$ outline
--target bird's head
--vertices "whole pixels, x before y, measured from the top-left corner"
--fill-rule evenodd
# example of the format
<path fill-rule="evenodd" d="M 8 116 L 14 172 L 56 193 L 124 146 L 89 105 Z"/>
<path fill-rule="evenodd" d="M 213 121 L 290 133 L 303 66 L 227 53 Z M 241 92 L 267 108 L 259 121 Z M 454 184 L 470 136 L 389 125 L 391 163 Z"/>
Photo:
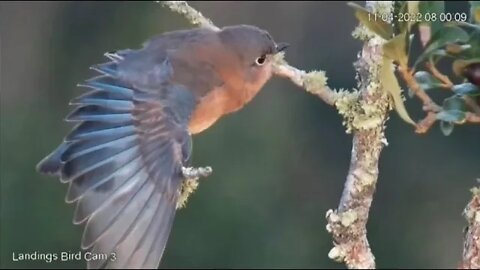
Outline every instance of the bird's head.
<path fill-rule="evenodd" d="M 268 32 L 255 26 L 245 25 L 238 25 L 234 26 L 229 26 L 222 29 L 219 34 L 223 42 L 230 50 L 234 52 L 244 72 L 245 78 L 249 84 L 255 85 L 260 88 L 272 75 L 272 66 L 273 58 L 276 54 L 285 50 L 289 45 L 286 43 L 276 43 Z"/>

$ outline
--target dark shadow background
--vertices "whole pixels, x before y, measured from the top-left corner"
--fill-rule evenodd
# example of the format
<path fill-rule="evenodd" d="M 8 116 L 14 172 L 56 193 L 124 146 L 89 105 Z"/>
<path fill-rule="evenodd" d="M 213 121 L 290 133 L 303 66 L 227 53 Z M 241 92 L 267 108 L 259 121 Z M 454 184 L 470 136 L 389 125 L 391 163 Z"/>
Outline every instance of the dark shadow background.
<path fill-rule="evenodd" d="M 332 245 L 330 236 L 325 230 L 327 210 L 337 206 L 348 169 L 352 136 L 345 134 L 341 119 L 333 108 L 284 79 L 274 78 L 242 112 L 226 117 L 212 128 L 194 139 L 193 165 L 212 165 L 215 174 L 202 182 L 197 192 L 191 197 L 188 207 L 178 212 L 161 268 L 267 268 L 344 268 L 328 259 L 327 254 Z M 191 27 L 182 17 L 153 2 L 2 2 L 0 6 L 1 38 L 1 116 L 0 128 L 1 226 L 0 232 L 1 268 L 84 268 L 83 261 L 47 263 L 41 261 L 12 262 L 12 253 L 29 252 L 50 253 L 79 250 L 82 227 L 71 225 L 74 206 L 63 203 L 66 189 L 57 179 L 41 176 L 34 171 L 36 163 L 57 146 L 71 126 L 62 121 L 70 109 L 67 102 L 82 91 L 74 86 L 94 74 L 88 67 L 103 60 L 103 52 L 119 49 L 139 47 L 144 40 L 161 32 Z M 380 268 L 455 268 L 462 252 L 462 231 L 466 223 L 461 214 L 470 196 L 469 190 L 480 175 L 480 128 L 473 126 L 458 127 L 449 138 L 442 135 L 437 124 L 427 135 L 418 135 L 392 112 L 386 133 L 389 143 L 381 155 L 380 176 L 368 226 L 370 242 Z M 355 87 L 353 63 L 362 44 L 350 37 L 356 22 L 346 2 L 197 2 L 191 4 L 220 26 L 245 23 L 268 29 L 276 40 L 291 43 L 286 59 L 293 65 L 307 70 L 320 68 L 327 71 L 331 87 Z M 409 100 L 407 105 L 415 120 L 422 116 L 417 100 Z M 467 11 L 467 2 L 448 2 L 448 11 Z"/>

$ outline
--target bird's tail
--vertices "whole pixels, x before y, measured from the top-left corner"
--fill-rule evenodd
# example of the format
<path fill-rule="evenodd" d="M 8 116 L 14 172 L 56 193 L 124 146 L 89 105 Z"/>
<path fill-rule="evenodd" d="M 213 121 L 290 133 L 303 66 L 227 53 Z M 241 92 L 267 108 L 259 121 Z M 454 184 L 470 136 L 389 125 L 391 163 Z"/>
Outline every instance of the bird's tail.
<path fill-rule="evenodd" d="M 60 172 L 61 166 L 62 164 L 61 157 L 63 154 L 68 148 L 68 142 L 64 142 L 58 146 L 54 151 L 44 158 L 38 163 L 36 167 L 37 171 L 43 174 L 52 175 L 58 175 Z"/>

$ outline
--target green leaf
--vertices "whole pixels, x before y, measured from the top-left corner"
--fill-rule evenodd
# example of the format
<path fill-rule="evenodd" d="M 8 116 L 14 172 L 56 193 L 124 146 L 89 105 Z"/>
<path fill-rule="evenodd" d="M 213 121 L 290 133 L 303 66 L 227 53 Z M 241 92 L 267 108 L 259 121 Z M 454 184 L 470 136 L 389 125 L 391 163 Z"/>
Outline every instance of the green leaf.
<path fill-rule="evenodd" d="M 417 71 L 414 76 L 417 82 L 424 91 L 427 91 L 433 89 L 438 88 L 442 86 L 442 83 L 428 72 L 424 71 Z"/>
<path fill-rule="evenodd" d="M 451 22 L 445 24 L 451 25 L 466 26 L 469 31 L 470 36 L 468 41 L 464 45 L 460 45 L 456 44 L 456 45 L 461 47 L 461 51 L 455 54 L 451 52 L 449 56 L 454 56 L 458 59 L 463 59 L 467 60 L 473 58 L 477 58 L 480 54 L 480 25 L 475 25 L 464 22 Z M 449 44 L 452 45 L 454 44 Z"/>
<path fill-rule="evenodd" d="M 377 16 L 355 3 L 350 2 L 347 4 L 355 9 L 355 15 L 358 20 L 369 29 L 380 36 L 385 39 L 390 39 L 393 33 L 393 29 L 391 25 L 383 20 L 381 14 L 377 14 Z"/>
<path fill-rule="evenodd" d="M 397 62 L 400 66 L 406 67 L 408 65 L 407 44 L 406 44 L 408 39 L 406 37 L 406 33 L 401 33 L 403 34 L 398 35 L 386 42 L 383 46 L 383 50 L 384 56 L 385 56 L 390 59 Z"/>
<path fill-rule="evenodd" d="M 479 58 L 480 55 L 480 25 L 478 25 L 479 28 L 476 30 L 471 32 L 471 35 L 469 40 L 468 43 L 471 47 L 470 48 L 466 54 L 466 59 L 475 58 Z"/>
<path fill-rule="evenodd" d="M 454 26 L 443 27 L 442 31 L 439 31 L 433 35 L 429 42 L 426 46 L 425 51 L 421 54 L 417 60 L 414 65 L 415 66 L 422 61 L 427 58 L 434 52 L 444 46 L 448 44 L 460 42 L 465 42 L 469 40 L 469 35 L 462 29 L 458 27 Z"/>
<path fill-rule="evenodd" d="M 471 21 L 476 24 L 480 24 L 480 2 L 478 1 L 469 1 L 471 8 Z"/>
<path fill-rule="evenodd" d="M 465 102 L 463 98 L 457 95 L 454 95 L 450 97 L 445 99 L 442 106 L 443 110 L 452 111 L 456 110 L 461 111 L 465 111 L 466 109 L 466 107 Z"/>
<path fill-rule="evenodd" d="M 441 31 L 434 34 L 430 41 L 427 45 L 426 50 L 434 50 L 444 46 L 448 44 L 460 42 L 466 42 L 469 40 L 469 36 L 467 32 L 461 28 L 456 26 L 446 26 Z"/>
<path fill-rule="evenodd" d="M 466 113 L 466 107 L 464 99 L 457 95 L 453 96 L 445 99 L 443 103 L 442 110 L 436 115 L 436 119 L 448 122 L 457 123 L 462 123 L 465 121 Z"/>
<path fill-rule="evenodd" d="M 440 126 L 442 133 L 446 136 L 448 136 L 452 133 L 454 128 L 454 124 L 450 122 L 442 121 L 440 122 Z"/>
<path fill-rule="evenodd" d="M 444 49 L 439 49 L 434 51 L 429 57 L 429 59 L 438 59 L 443 57 L 447 57 L 456 59 L 460 58 L 463 59 L 467 58 L 471 58 L 470 56 L 472 53 L 472 46 L 469 44 L 460 45 L 456 44 L 450 44 Z M 434 57 L 436 56 L 437 58 Z"/>
<path fill-rule="evenodd" d="M 445 12 L 445 6 L 444 1 L 418 1 L 420 2 L 418 6 L 418 11 L 424 14 L 427 13 L 435 13 L 438 15 Z"/>
<path fill-rule="evenodd" d="M 415 123 L 410 117 L 404 105 L 402 95 L 402 91 L 399 85 L 393 69 L 393 64 L 391 60 L 386 57 L 383 57 L 383 63 L 380 72 L 380 78 L 382 85 L 382 89 L 388 93 L 392 98 L 394 103 L 394 107 L 399 116 L 405 121 L 410 124 L 415 125 Z"/>
<path fill-rule="evenodd" d="M 452 110 L 450 111 L 442 111 L 438 113 L 437 112 L 436 118 L 443 121 L 455 123 L 460 123 L 465 119 L 466 115 L 466 113 L 461 111 L 456 110 Z"/>
<path fill-rule="evenodd" d="M 451 21 L 453 22 L 449 22 L 445 23 L 445 26 L 449 26 L 454 25 L 462 26 L 466 27 L 471 28 L 478 31 L 479 29 L 480 31 L 480 24 L 474 24 L 466 22 L 458 21 Z"/>
<path fill-rule="evenodd" d="M 470 83 L 465 83 L 461 84 L 455 85 L 452 89 L 456 94 L 461 95 L 477 96 L 480 95 L 480 87 Z"/>
<path fill-rule="evenodd" d="M 418 6 L 418 11 L 423 14 L 422 18 L 425 18 L 427 16 L 431 16 L 434 12 L 436 15 L 437 20 L 423 21 L 422 24 L 428 24 L 431 26 L 431 30 L 434 35 L 438 30 L 442 29 L 442 23 L 439 18 L 441 13 L 445 13 L 445 6 L 444 1 L 420 1 L 419 5 Z"/>

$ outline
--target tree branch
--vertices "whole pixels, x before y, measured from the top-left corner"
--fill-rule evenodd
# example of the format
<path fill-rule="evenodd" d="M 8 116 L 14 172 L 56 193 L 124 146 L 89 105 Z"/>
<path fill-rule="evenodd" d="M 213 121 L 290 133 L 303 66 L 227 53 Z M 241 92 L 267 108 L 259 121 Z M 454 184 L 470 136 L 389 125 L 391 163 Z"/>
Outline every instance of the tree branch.
<path fill-rule="evenodd" d="M 459 267 L 461 269 L 480 269 L 480 186 L 472 189 L 473 196 L 471 200 L 464 210 L 463 214 L 467 220 L 468 224 L 464 238 L 464 244 L 463 257 Z"/>
<path fill-rule="evenodd" d="M 331 90 L 326 84 L 327 79 L 325 76 L 324 72 L 319 71 L 305 72 L 289 65 L 284 59 L 284 53 L 277 55 L 274 61 L 274 74 L 278 76 L 287 78 L 297 85 L 305 89 L 309 92 L 316 95 L 330 105 L 334 105 L 337 97 L 336 92 Z M 216 30 L 220 29 L 212 23 L 211 20 L 205 17 L 199 12 L 190 6 L 184 1 L 156 1 L 171 9 L 171 10 L 184 16 L 192 24 L 210 28 Z"/>
<path fill-rule="evenodd" d="M 411 71 L 406 67 L 399 66 L 398 70 L 399 70 L 401 76 L 408 86 L 417 97 L 422 101 L 423 105 L 423 109 L 424 111 L 428 111 L 437 112 L 441 110 L 441 107 L 436 104 L 430 97 L 420 86 L 415 79 Z"/>
<path fill-rule="evenodd" d="M 439 71 L 432 62 L 426 62 L 426 67 L 430 72 L 433 76 L 442 82 L 442 87 L 451 91 L 452 91 L 454 85 L 450 78 Z M 464 96 L 463 98 L 464 98 L 466 104 L 472 111 L 473 112 L 479 116 L 480 116 L 480 107 L 476 102 L 475 100 L 468 96 Z M 475 118 L 471 118 L 469 119 L 473 119 Z"/>
<path fill-rule="evenodd" d="M 465 103 L 472 111 L 473 112 L 479 117 L 480 117 L 480 106 L 472 97 L 468 96 L 464 96 Z"/>
<path fill-rule="evenodd" d="M 315 95 L 321 99 L 326 103 L 334 107 L 336 101 L 341 95 L 335 91 L 331 90 L 327 85 L 327 78 L 323 71 L 313 71 L 307 72 L 298 69 L 289 65 L 284 59 L 284 53 L 282 53 L 277 55 L 274 61 L 274 66 L 273 71 L 275 75 L 286 78 L 290 80 L 298 86 Z"/>
<path fill-rule="evenodd" d="M 437 120 L 437 114 L 443 109 L 433 101 L 430 97 L 420 86 L 415 79 L 410 71 L 404 67 L 399 67 L 399 71 L 401 76 L 407 85 L 423 103 L 423 110 L 427 113 L 426 117 L 417 123 L 415 132 L 420 134 L 425 133 L 430 129 Z M 466 96 L 465 100 L 466 104 L 474 111 L 472 112 L 466 112 L 465 123 L 480 123 L 480 109 L 476 103 L 470 98 Z M 443 83 L 445 87 L 453 87 L 453 83 L 451 82 L 449 78 L 442 74 L 432 65 L 429 62 L 426 67 L 431 71 L 433 75 Z"/>
<path fill-rule="evenodd" d="M 386 93 L 381 87 L 382 83 L 379 74 L 380 67 L 383 61 L 381 47 L 384 40 L 378 37 L 371 37 L 366 42 L 356 64 L 359 81 L 359 91 L 350 92 L 344 91 L 333 91 L 326 85 L 327 79 L 323 71 L 305 72 L 287 64 L 280 53 L 274 61 L 274 74 L 278 76 L 288 78 L 296 85 L 317 96 L 330 105 L 335 106 L 343 117 L 347 132 L 353 131 L 353 143 L 350 167 L 341 200 L 337 210 L 328 210 L 327 215 L 328 224 L 326 229 L 332 233 L 335 245 L 329 253 L 329 257 L 338 261 L 345 262 L 349 268 L 375 268 L 375 259 L 370 249 L 367 238 L 366 225 L 378 176 L 378 165 L 380 153 L 386 142 L 384 135 L 384 126 L 390 106 L 389 98 Z M 176 3 L 173 7 L 180 5 L 182 7 L 180 12 L 178 8 L 172 8 L 171 4 L 167 4 L 172 10 L 182 14 L 190 21 L 195 24 L 199 22 L 211 22 L 181 0 Z M 391 2 L 369 1 L 367 7 L 379 13 L 391 12 L 392 6 Z"/>
<path fill-rule="evenodd" d="M 352 123 L 356 123 L 355 119 L 364 119 L 363 125 L 356 124 L 353 128 L 354 137 L 349 171 L 342 196 L 337 210 L 328 210 L 327 215 L 328 224 L 327 229 L 334 237 L 334 246 L 329 253 L 329 257 L 337 261 L 344 261 L 348 268 L 355 269 L 375 268 L 375 258 L 371 250 L 367 237 L 367 231 L 366 227 L 378 177 L 378 165 L 381 151 L 387 143 L 384 134 L 385 124 L 389 110 L 389 99 L 382 87 L 380 72 L 383 62 L 382 45 L 385 41 L 376 35 L 366 34 L 359 34 L 358 31 L 366 31 L 357 29 L 356 35 L 366 39 L 362 50 L 355 65 L 357 70 L 360 93 L 355 116 Z M 390 13 L 393 7 L 390 2 L 367 1 L 367 8 L 375 13 L 384 14 Z"/>
<path fill-rule="evenodd" d="M 212 174 L 212 167 L 197 167 L 199 168 L 191 167 L 182 167 L 182 172 L 184 179 L 180 188 L 179 193 L 179 197 L 177 200 L 177 204 L 176 208 L 179 209 L 185 207 L 189 197 L 198 187 L 198 180 L 201 178 L 205 178 Z"/>
<path fill-rule="evenodd" d="M 214 25 L 211 20 L 205 17 L 199 12 L 193 8 L 189 6 L 187 2 L 183 1 L 156 1 L 156 2 L 166 6 L 171 10 L 180 14 L 184 16 L 191 24 L 216 30 L 220 29 Z"/>
<path fill-rule="evenodd" d="M 441 86 L 448 89 L 451 89 L 454 85 L 448 76 L 445 75 L 440 72 L 432 62 L 427 62 L 425 65 L 426 67 L 434 77 L 441 81 L 443 85 Z"/>

